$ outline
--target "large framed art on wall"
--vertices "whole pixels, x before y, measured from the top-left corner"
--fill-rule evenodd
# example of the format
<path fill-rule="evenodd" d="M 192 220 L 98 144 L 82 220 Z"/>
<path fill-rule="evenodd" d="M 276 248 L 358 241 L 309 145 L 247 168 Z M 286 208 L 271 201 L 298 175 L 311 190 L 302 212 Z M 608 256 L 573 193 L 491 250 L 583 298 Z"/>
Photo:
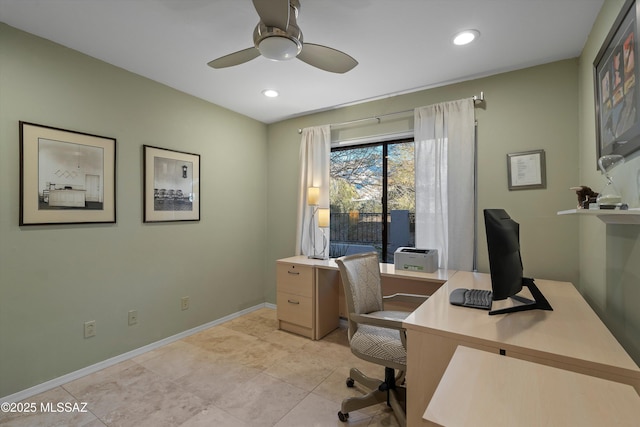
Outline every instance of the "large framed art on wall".
<path fill-rule="evenodd" d="M 640 148 L 640 95 L 639 67 L 636 62 L 638 33 L 638 9 L 636 0 L 628 0 L 623 7 L 594 61 L 594 68 L 597 158 L 610 154 L 618 154 L 627 156 Z"/>
<path fill-rule="evenodd" d="M 112 138 L 20 121 L 19 125 L 20 139 L 20 225 L 72 224 L 91 223 L 116 223 L 116 140 Z"/>
<path fill-rule="evenodd" d="M 196 221 L 200 221 L 200 155 L 191 153 L 144 145 L 143 150 L 143 180 L 144 190 L 143 222 Z"/>

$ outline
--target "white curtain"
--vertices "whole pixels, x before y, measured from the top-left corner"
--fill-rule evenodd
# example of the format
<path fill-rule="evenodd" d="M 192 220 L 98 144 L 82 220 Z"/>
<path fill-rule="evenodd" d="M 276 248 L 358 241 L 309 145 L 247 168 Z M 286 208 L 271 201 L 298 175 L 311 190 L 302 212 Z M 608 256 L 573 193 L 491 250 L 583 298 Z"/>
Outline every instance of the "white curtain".
<path fill-rule="evenodd" d="M 298 197 L 296 255 L 314 255 L 314 249 L 312 243 L 315 239 L 315 255 L 323 253 L 323 242 L 325 256 L 329 255 L 329 237 L 327 228 L 326 241 L 323 237 L 322 231 L 312 223 L 312 214 L 316 208 L 329 208 L 329 174 L 331 142 L 330 137 L 330 125 L 326 125 L 303 129 L 300 150 L 300 167 Z M 319 205 L 315 207 L 307 205 L 307 193 L 309 187 L 318 187 L 320 190 Z M 317 224 L 317 218 L 313 221 Z"/>
<path fill-rule="evenodd" d="M 475 120 L 473 98 L 432 105 L 415 109 L 414 116 L 416 208 L 415 243 L 417 248 L 438 250 L 440 268 L 470 271 L 474 268 L 475 222 Z"/>

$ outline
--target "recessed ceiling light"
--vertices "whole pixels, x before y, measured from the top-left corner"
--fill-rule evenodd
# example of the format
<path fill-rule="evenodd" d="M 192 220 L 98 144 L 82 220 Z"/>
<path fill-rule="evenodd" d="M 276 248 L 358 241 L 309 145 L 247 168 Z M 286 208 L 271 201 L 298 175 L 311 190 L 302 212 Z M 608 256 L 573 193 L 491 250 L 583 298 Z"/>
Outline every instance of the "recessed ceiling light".
<path fill-rule="evenodd" d="M 275 90 L 271 89 L 266 89 L 262 91 L 262 94 L 267 97 L 272 98 L 279 96 L 279 92 Z"/>
<path fill-rule="evenodd" d="M 476 30 L 465 30 L 455 35 L 453 41 L 454 45 L 465 45 L 470 43 L 476 39 L 481 34 Z"/>

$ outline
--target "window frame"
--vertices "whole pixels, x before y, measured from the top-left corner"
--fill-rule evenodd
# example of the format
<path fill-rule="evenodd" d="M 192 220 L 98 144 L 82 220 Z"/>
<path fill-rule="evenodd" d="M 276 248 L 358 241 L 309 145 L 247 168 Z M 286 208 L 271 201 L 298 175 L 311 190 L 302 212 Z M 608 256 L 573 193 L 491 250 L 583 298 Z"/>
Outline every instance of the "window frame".
<path fill-rule="evenodd" d="M 385 262 L 388 258 L 389 254 L 387 253 L 389 240 L 388 229 L 389 222 L 387 219 L 389 214 L 388 205 L 388 156 L 389 146 L 406 143 L 416 143 L 413 135 L 409 136 L 405 136 L 394 139 L 373 141 L 365 143 L 358 143 L 345 145 L 333 144 L 330 151 L 332 153 L 335 151 L 345 151 L 358 149 L 368 147 L 382 146 L 382 195 L 381 199 L 382 211 L 381 238 L 382 246 L 380 256 L 381 262 Z"/>

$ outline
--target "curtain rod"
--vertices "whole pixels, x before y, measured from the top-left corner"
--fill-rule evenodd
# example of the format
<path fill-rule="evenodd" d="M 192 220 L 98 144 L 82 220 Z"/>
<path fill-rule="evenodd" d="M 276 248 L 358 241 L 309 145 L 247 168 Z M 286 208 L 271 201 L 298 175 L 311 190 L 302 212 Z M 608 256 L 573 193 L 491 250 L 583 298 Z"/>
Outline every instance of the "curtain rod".
<path fill-rule="evenodd" d="M 395 112 L 364 118 L 347 121 L 343 122 L 335 123 L 328 125 L 331 127 L 336 127 L 349 125 L 366 121 L 377 120 L 379 124 L 381 118 L 390 116 L 406 114 L 414 111 L 415 109 L 406 110 Z M 484 96 L 484 92 L 480 91 L 480 96 L 474 95 L 472 98 L 475 103 L 481 103 L 485 101 Z M 301 134 L 303 130 L 299 128 L 297 133 Z"/>

